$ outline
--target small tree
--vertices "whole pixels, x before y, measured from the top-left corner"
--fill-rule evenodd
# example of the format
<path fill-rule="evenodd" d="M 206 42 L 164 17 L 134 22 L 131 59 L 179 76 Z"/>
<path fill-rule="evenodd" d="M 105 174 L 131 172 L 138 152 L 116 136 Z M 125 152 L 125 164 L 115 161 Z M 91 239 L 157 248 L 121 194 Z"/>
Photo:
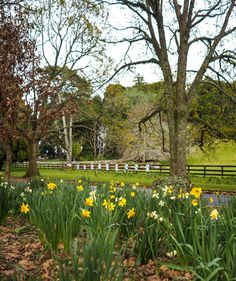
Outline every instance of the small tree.
<path fill-rule="evenodd" d="M 55 120 L 59 120 L 63 116 L 73 113 L 73 108 L 72 97 L 71 97 L 58 103 L 58 94 L 59 88 L 55 86 L 53 82 L 49 76 L 37 66 L 38 60 L 34 53 L 32 53 L 32 60 L 31 62 L 32 70 L 28 78 L 28 91 L 24 93 L 24 99 L 25 105 L 21 109 L 21 113 L 17 128 L 19 133 L 27 140 L 29 147 L 29 166 L 25 176 L 33 177 L 38 175 L 39 173 L 37 166 L 38 145 L 40 140 L 47 135 L 54 125 Z"/>

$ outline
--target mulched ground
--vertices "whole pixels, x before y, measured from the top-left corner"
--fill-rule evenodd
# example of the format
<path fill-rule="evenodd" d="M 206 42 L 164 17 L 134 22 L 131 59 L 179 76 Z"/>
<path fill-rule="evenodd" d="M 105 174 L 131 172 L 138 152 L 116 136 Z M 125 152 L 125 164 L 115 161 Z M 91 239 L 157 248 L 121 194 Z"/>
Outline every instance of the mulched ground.
<path fill-rule="evenodd" d="M 17 218 L 10 216 L 4 226 L 0 226 L 0 280 L 7 280 L 5 281 L 14 280 L 43 280 L 48 281 L 55 280 L 55 271 L 56 265 L 48 252 L 44 252 L 43 246 L 38 238 L 37 230 L 30 223 L 20 216 Z M 124 265 L 127 270 L 124 281 L 133 281 L 137 280 L 142 281 L 158 281 L 181 280 L 192 280 L 189 273 L 171 270 L 164 266 L 158 268 L 152 260 L 151 260 L 146 264 L 139 266 L 136 265 L 136 261 L 134 257 L 123 261 Z"/>

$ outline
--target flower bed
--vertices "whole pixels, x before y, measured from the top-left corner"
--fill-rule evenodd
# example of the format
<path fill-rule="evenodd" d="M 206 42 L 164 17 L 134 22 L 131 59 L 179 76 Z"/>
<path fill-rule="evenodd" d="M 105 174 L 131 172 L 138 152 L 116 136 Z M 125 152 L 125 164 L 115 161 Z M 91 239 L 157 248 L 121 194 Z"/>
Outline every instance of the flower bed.
<path fill-rule="evenodd" d="M 167 272 L 178 271 L 177 276 L 181 275 L 182 280 L 233 280 L 236 276 L 236 199 L 233 195 L 226 206 L 214 207 L 214 202 L 201 199 L 202 188 L 190 187 L 189 183 L 177 180 L 160 182 L 150 190 L 140 189 L 138 183 L 129 186 L 122 183 L 116 183 L 112 182 L 108 185 L 102 185 L 95 188 L 90 187 L 87 181 L 79 179 L 76 187 L 62 182 L 45 182 L 41 180 L 32 182 L 28 185 L 12 187 L 2 182 L 0 188 L 1 220 L 3 224 L 10 211 L 16 216 L 19 212 L 34 226 L 45 252 L 49 252 L 55 265 L 54 277 L 60 280 L 85 280 L 89 281 L 122 280 L 129 280 L 131 274 L 135 275 L 137 279 L 130 280 L 149 280 L 150 276 L 144 277 L 137 275 L 143 265 L 149 265 L 152 271 L 152 280 L 162 280 L 163 271 Z M 170 275 L 166 280 L 174 280 L 175 274 Z M 8 201 L 7 206 L 2 203 Z M 136 273 L 132 272 L 135 267 Z M 130 270 L 130 260 L 132 265 Z M 4 202 L 1 198 L 5 198 Z"/>

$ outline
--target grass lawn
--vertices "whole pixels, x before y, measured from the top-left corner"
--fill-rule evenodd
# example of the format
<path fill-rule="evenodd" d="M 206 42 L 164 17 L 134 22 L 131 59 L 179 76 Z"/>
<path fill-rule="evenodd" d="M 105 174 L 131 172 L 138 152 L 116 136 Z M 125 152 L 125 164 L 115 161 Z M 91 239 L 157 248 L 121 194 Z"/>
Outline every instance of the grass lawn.
<path fill-rule="evenodd" d="M 204 147 L 205 154 L 199 147 L 193 147 L 190 151 L 190 152 L 189 156 L 187 160 L 188 164 L 194 164 L 225 165 L 236 165 L 236 143 L 232 141 L 226 143 L 222 142 L 219 143 L 215 145 L 214 150 L 208 149 L 210 148 Z"/>
<path fill-rule="evenodd" d="M 151 184 L 158 176 L 152 173 L 136 172 L 130 172 L 126 173 L 120 172 L 106 172 L 100 171 L 96 173 L 94 171 L 72 170 L 67 170 L 45 169 L 40 170 L 41 177 L 52 180 L 58 180 L 62 179 L 67 180 L 76 180 L 83 177 L 88 179 L 92 182 L 104 182 L 117 181 L 121 182 L 122 181 L 130 184 L 138 182 L 141 184 L 139 185 L 147 186 Z M 191 180 L 194 185 L 202 187 L 202 189 L 207 190 L 232 191 L 236 191 L 236 178 L 230 177 L 232 178 L 208 177 L 204 178 L 204 177 L 199 176 L 197 177 L 192 177 Z M 26 171 L 22 170 L 19 170 L 17 171 L 13 171 L 12 174 L 13 177 L 22 177 Z"/>
<path fill-rule="evenodd" d="M 45 178 L 49 178 L 51 180 L 58 180 L 62 179 L 67 180 L 76 180 L 83 177 L 88 179 L 92 182 L 99 182 L 122 181 L 130 184 L 138 182 L 141 184 L 139 185 L 147 186 L 151 184 L 158 176 L 153 173 L 137 172 L 130 172 L 126 173 L 120 172 L 104 171 L 100 171 L 96 173 L 93 171 L 85 170 L 63 170 L 45 169 L 41 169 L 40 172 L 41 176 Z M 227 143 L 221 142 L 215 145 L 215 150 L 210 150 L 208 147 L 204 148 L 205 154 L 197 147 L 192 149 L 188 158 L 188 164 L 197 164 L 204 165 L 202 164 L 217 165 L 236 165 L 236 143 L 232 141 Z M 236 177 L 226 177 L 222 178 L 218 177 L 206 177 L 196 176 L 191 178 L 192 183 L 196 186 L 200 186 L 205 190 L 234 191 L 236 192 Z M 12 172 L 12 177 L 22 177 L 26 171 L 22 170 L 17 170 Z"/>

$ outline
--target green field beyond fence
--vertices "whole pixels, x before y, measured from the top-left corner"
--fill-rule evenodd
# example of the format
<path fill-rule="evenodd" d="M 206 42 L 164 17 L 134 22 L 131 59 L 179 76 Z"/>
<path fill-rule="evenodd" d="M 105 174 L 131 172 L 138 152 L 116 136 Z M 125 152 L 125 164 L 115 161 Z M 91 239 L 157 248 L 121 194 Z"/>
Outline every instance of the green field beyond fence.
<path fill-rule="evenodd" d="M 38 162 L 38 169 L 60 169 L 85 170 L 83 171 L 90 170 L 107 171 L 107 172 L 111 171 L 122 172 L 142 172 L 160 174 L 164 174 L 168 175 L 170 170 L 170 165 L 162 165 L 155 163 L 134 163 L 130 164 L 126 163 L 108 163 L 80 162 L 69 165 L 65 163 L 61 162 Z M 187 165 L 186 169 L 189 176 L 205 176 L 203 177 L 210 176 L 231 177 L 236 176 L 236 165 Z M 12 166 L 12 170 L 24 169 L 28 167 L 28 163 L 14 163 Z"/>

